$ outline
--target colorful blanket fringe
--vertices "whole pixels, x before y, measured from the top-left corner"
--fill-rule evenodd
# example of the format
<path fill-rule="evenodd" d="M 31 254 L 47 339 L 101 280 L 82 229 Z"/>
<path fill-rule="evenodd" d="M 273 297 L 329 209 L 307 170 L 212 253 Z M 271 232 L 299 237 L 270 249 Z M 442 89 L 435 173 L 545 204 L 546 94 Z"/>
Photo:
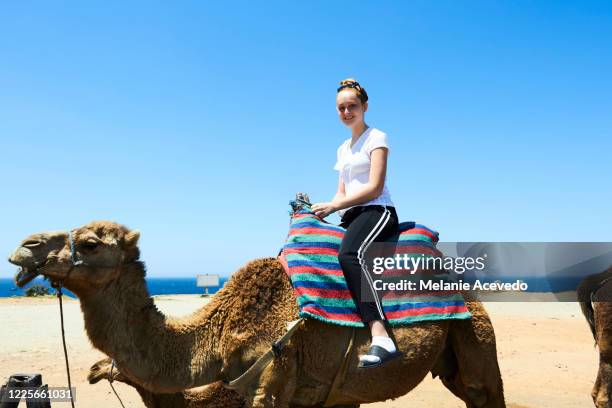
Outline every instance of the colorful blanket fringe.
<path fill-rule="evenodd" d="M 323 221 L 308 210 L 304 209 L 292 214 L 289 233 L 280 258 L 291 280 L 300 310 L 300 316 L 314 318 L 328 323 L 345 326 L 364 327 L 348 288 L 338 260 L 338 252 L 345 229 Z M 420 292 L 404 291 L 381 292 L 384 313 L 390 325 L 404 325 L 417 322 L 450 319 L 466 319 L 471 317 L 463 298 L 459 292 L 439 291 Z M 400 232 L 395 249 L 395 253 L 421 257 L 439 257 L 443 255 L 436 249 L 438 233 L 418 224 L 406 223 L 408 229 L 402 229 L 400 223 Z"/>

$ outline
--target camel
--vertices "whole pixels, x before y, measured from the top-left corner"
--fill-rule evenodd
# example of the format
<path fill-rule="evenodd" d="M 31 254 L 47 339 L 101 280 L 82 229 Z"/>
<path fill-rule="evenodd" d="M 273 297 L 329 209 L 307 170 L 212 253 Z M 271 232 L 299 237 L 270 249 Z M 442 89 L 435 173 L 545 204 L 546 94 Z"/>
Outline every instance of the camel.
<path fill-rule="evenodd" d="M 112 359 L 106 358 L 95 363 L 90 369 L 88 380 L 90 384 L 95 384 L 104 379 L 113 382 L 121 382 L 131 386 L 138 392 L 147 408 L 165 408 L 169 407 L 178 408 L 244 408 L 245 402 L 243 398 L 235 392 L 224 387 L 221 381 L 212 384 L 191 389 L 180 392 L 168 394 L 153 393 L 125 377 L 116 367 L 112 366 Z"/>
<path fill-rule="evenodd" d="M 109 221 L 96 221 L 69 232 L 59 231 L 38 233 L 26 238 L 10 256 L 9 261 L 21 267 L 15 278 L 17 284 L 22 286 L 40 274 L 72 291 L 79 298 L 87 334 L 93 346 L 115 360 L 120 371 L 127 379 L 154 393 L 174 393 L 219 381 L 226 383 L 240 375 L 286 331 L 285 324 L 299 316 L 290 281 L 277 258 L 264 258 L 249 262 L 236 273 L 208 304 L 188 317 L 177 319 L 164 316 L 156 307 L 146 288 L 144 263 L 139 260 L 138 232 Z M 288 343 L 250 386 L 240 390 L 246 407 L 323 407 L 334 384 L 335 407 L 357 407 L 361 404 L 396 398 L 412 390 L 430 371 L 470 408 L 505 408 L 502 382 L 497 359 L 494 331 L 486 311 L 478 301 L 466 302 L 473 317 L 467 320 L 447 320 L 423 322 L 392 328 L 392 333 L 403 356 L 380 367 L 369 369 L 357 369 L 358 354 L 365 354 L 370 339 L 367 329 L 341 327 L 306 318 Z M 346 375 L 335 383 L 337 372 L 343 361 L 354 329 L 354 346 L 346 357 Z"/>
<path fill-rule="evenodd" d="M 596 408 L 612 408 L 612 266 L 603 272 L 586 277 L 577 288 L 577 294 L 581 309 L 588 323 L 599 351 L 600 362 L 597 377 L 591 393 Z"/>

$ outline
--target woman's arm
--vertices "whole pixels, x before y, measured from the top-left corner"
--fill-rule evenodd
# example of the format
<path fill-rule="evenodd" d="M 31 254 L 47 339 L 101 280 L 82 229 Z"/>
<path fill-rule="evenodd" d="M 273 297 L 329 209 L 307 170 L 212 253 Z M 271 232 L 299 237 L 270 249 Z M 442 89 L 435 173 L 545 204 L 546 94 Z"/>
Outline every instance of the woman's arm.
<path fill-rule="evenodd" d="M 346 195 L 344 183 L 342 179 L 342 175 L 339 176 L 338 186 L 336 194 L 332 200 L 332 202 L 337 202 L 345 198 Z"/>
<path fill-rule="evenodd" d="M 384 147 L 375 148 L 371 153 L 371 160 L 369 180 L 363 189 L 350 197 L 346 197 L 344 186 L 341 177 L 339 181 L 338 191 L 332 201 L 328 203 L 317 203 L 312 206 L 314 213 L 322 218 L 324 218 L 334 212 L 342 209 L 365 203 L 378 197 L 383 192 L 387 163 L 388 149 Z"/>

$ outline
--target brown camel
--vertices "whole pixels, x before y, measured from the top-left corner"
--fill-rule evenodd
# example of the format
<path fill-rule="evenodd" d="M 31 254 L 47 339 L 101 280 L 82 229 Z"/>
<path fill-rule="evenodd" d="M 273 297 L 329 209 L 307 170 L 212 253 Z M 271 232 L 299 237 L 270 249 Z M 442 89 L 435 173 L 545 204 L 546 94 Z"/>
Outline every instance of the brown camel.
<path fill-rule="evenodd" d="M 8 260 L 22 268 L 15 278 L 21 287 L 39 274 L 62 284 L 79 297 L 87 333 L 93 345 L 115 360 L 122 374 L 131 381 L 155 393 L 172 393 L 219 381 L 226 382 L 239 376 L 284 333 L 286 322 L 295 319 L 298 311 L 289 280 L 280 263 L 273 257 L 250 262 L 233 275 L 224 288 L 218 292 L 210 303 L 189 317 L 180 319 L 167 318 L 157 309 L 146 288 L 144 264 L 139 260 L 138 233 L 116 223 L 101 221 L 91 223 L 70 232 L 51 232 L 35 234 L 23 241 Z M 470 407 L 504 407 L 503 388 L 496 355 L 495 336 L 488 316 L 479 302 L 467 302 L 474 318 L 467 320 L 425 322 L 393 328 L 392 333 L 404 356 L 375 369 L 357 369 L 357 355 L 365 353 L 369 342 L 369 335 L 366 329 L 356 329 L 354 347 L 348 357 L 346 374 L 336 387 L 336 404 L 355 407 L 360 404 L 396 398 L 409 392 L 430 372 L 439 376 L 447 387 Z M 251 388 L 240 390 L 248 407 L 320 407 L 326 401 L 344 357 L 351 329 L 307 319 L 271 364 L 264 369 Z"/>
<path fill-rule="evenodd" d="M 95 363 L 90 369 L 88 380 L 91 385 L 97 383 L 101 380 L 105 380 L 124 383 L 134 387 L 142 399 L 147 408 L 165 408 L 169 407 L 176 408 L 245 408 L 245 402 L 243 398 L 235 392 L 224 387 L 223 382 L 217 382 L 212 384 L 191 389 L 180 392 L 168 394 L 153 393 L 125 377 L 116 367 L 112 366 L 112 359 L 106 358 Z"/>
<path fill-rule="evenodd" d="M 577 290 L 577 295 L 583 313 L 589 325 L 596 343 L 599 348 L 599 368 L 596 380 L 591 394 L 596 408 L 612 408 L 612 266 L 605 271 L 585 278 L 580 284 Z"/>

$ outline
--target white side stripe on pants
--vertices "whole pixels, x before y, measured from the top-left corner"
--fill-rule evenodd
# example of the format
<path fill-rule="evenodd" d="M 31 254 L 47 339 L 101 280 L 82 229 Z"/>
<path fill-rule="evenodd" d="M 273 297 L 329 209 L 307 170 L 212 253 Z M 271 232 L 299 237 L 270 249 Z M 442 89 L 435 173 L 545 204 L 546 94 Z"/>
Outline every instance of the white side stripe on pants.
<path fill-rule="evenodd" d="M 363 256 L 372 242 L 374 241 L 387 224 L 390 218 L 390 211 L 385 208 L 385 211 L 373 229 L 362 243 L 357 252 L 359 262 L 372 292 L 376 306 L 382 320 L 385 320 L 381 302 L 374 288 L 374 284 L 364 261 Z"/>

